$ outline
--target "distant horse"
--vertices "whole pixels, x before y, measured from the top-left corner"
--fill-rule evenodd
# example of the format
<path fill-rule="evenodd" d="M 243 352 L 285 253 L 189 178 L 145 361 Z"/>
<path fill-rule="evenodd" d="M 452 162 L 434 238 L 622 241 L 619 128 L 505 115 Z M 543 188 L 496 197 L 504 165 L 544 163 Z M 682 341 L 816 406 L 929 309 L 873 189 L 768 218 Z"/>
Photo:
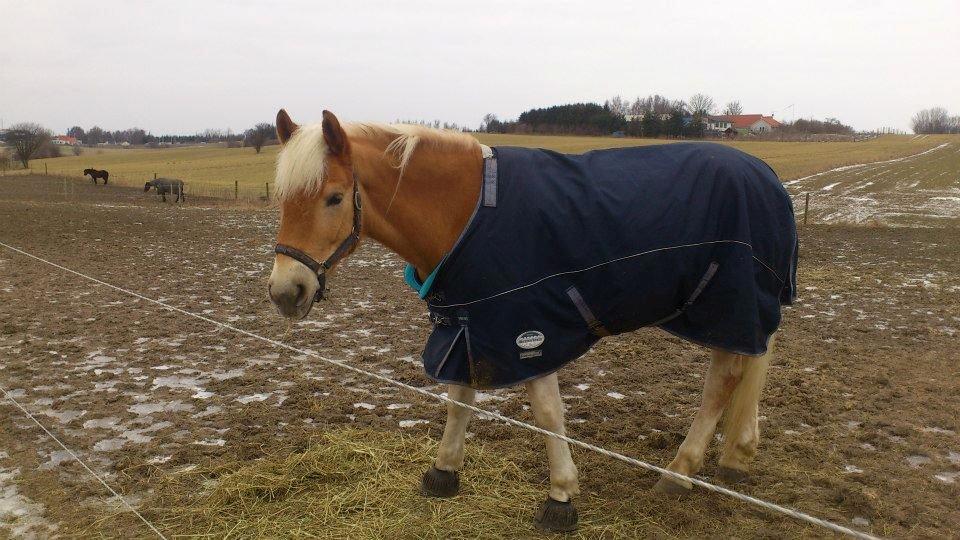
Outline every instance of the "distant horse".
<path fill-rule="evenodd" d="M 107 185 L 109 175 L 108 171 L 104 170 L 99 170 L 88 168 L 83 171 L 84 176 L 89 175 L 95 184 L 97 184 L 97 179 L 100 178 L 104 180 L 104 185 Z"/>
<path fill-rule="evenodd" d="M 148 191 L 152 188 L 156 189 L 157 194 L 161 196 L 163 202 L 166 202 L 166 194 L 170 193 L 176 196 L 175 202 L 185 202 L 184 187 L 184 181 L 176 179 L 159 178 L 145 183 L 144 192 Z"/>
<path fill-rule="evenodd" d="M 721 417 L 725 417 L 718 473 L 727 482 L 743 481 L 759 441 L 758 403 L 783 305 L 795 299 L 797 236 L 791 200 L 774 172 L 761 160 L 724 145 L 682 143 L 564 155 L 544 150 L 481 146 L 473 137 L 415 126 L 341 125 L 333 114 L 324 110 L 322 125 L 297 126 L 282 109 L 275 122 L 282 147 L 277 163 L 276 194 L 281 207 L 277 247 L 267 292 L 282 316 L 301 320 L 325 293 L 327 277 L 364 237 L 378 241 L 407 261 L 406 280 L 426 302 L 433 328 L 422 355 L 426 376 L 448 385 L 448 398 L 472 406 L 477 389 L 525 384 L 537 426 L 564 436 L 564 411 L 556 370 L 585 353 L 599 338 L 652 325 L 713 350 L 705 377 L 701 405 L 669 471 L 689 477 L 698 474 Z M 576 528 L 577 512 L 572 500 L 579 492 L 578 474 L 567 441 L 547 438 L 550 494 L 535 516 L 538 528 L 566 532 Z M 459 489 L 458 471 L 464 463 L 464 441 L 471 410 L 449 403 L 447 421 L 434 465 L 422 477 L 421 492 L 427 496 L 452 497 Z M 665 474 L 655 488 L 668 494 L 690 491 L 692 482 Z"/>

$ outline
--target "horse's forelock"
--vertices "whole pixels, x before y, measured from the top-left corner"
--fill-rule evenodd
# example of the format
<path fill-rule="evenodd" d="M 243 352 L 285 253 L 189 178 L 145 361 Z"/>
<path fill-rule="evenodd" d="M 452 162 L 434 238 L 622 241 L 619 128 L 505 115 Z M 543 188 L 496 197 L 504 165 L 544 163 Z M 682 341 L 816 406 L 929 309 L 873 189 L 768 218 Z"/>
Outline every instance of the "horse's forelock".
<path fill-rule="evenodd" d="M 321 124 L 304 125 L 296 130 L 291 137 L 283 146 L 278 156 L 276 168 L 276 187 L 275 194 L 278 200 L 282 201 L 300 194 L 314 192 L 319 189 L 325 176 L 326 170 L 327 146 L 323 136 Z"/>

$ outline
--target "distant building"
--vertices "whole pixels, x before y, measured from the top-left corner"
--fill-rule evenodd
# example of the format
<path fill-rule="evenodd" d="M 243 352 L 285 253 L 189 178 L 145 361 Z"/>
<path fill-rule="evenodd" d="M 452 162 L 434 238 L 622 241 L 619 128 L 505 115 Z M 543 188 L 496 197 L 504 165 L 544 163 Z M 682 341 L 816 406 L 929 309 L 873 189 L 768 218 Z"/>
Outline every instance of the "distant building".
<path fill-rule="evenodd" d="M 51 141 L 53 144 L 60 145 L 68 145 L 73 146 L 79 144 L 79 140 L 75 137 L 68 136 L 62 135 L 57 135 L 52 138 Z"/>
<path fill-rule="evenodd" d="M 746 114 L 744 115 L 727 115 L 707 116 L 705 120 L 706 122 L 708 131 L 720 133 L 732 129 L 740 133 L 763 133 L 775 130 L 783 125 L 772 117 L 759 114 Z"/>

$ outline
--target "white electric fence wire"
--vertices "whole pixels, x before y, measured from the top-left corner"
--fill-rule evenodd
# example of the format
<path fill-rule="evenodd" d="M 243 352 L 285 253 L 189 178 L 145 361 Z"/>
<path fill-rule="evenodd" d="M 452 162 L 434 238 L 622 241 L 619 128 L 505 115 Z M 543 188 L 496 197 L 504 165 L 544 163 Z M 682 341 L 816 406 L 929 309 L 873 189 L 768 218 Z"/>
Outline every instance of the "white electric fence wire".
<path fill-rule="evenodd" d="M 65 451 L 71 455 L 83 468 L 101 484 L 131 512 L 135 515 L 162 540 L 167 540 L 165 536 L 148 520 L 139 512 L 121 495 L 116 491 L 99 475 L 90 468 L 73 450 L 69 448 L 14 398 L 10 394 L 3 386 L 0 386 L 0 391 L 2 391 L 6 399 L 12 403 L 18 408 L 31 420 L 39 427 Z"/>
<path fill-rule="evenodd" d="M 700 479 L 683 475 L 652 464 L 524 422 L 440 395 L 334 359 L 327 358 L 315 352 L 298 348 L 168 304 L 111 284 L 47 260 L 0 241 L 0 246 L 82 278 L 162 307 L 168 310 L 204 321 L 216 326 L 272 345 L 298 354 L 316 358 L 331 365 L 408 390 L 434 400 L 463 407 L 484 417 L 491 418 L 524 429 L 567 442 L 572 445 L 684 482 L 752 504 L 773 512 L 783 514 L 804 522 L 856 538 L 868 540 L 877 540 L 877 537 L 796 510 L 759 499 L 730 489 L 715 485 Z"/>

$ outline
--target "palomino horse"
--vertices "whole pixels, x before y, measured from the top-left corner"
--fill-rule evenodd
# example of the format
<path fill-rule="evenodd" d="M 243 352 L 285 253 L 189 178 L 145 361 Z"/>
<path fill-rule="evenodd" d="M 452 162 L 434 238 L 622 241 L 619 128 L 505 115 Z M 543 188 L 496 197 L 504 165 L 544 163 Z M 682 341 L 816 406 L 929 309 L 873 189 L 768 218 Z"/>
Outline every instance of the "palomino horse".
<path fill-rule="evenodd" d="M 293 319 L 306 318 L 314 302 L 324 296 L 327 274 L 356 248 L 362 234 L 392 250 L 412 266 L 415 282 L 432 274 L 458 242 L 486 197 L 497 192 L 484 187 L 487 149 L 467 135 L 418 127 L 365 124 L 341 124 L 333 114 L 324 110 L 322 124 L 297 126 L 283 109 L 277 115 L 277 133 L 283 146 L 277 164 L 276 193 L 281 209 L 277 251 L 269 284 L 269 295 L 281 315 Z M 772 349 L 772 333 L 779 321 L 779 303 L 774 294 L 775 318 L 770 331 L 749 330 L 763 339 L 757 350 L 731 352 L 712 347 L 712 360 L 705 378 L 702 402 L 689 431 L 669 469 L 686 476 L 697 474 L 722 414 L 726 411 L 720 466 L 721 476 L 728 481 L 742 481 L 759 442 L 758 403 Z M 550 475 L 549 495 L 536 514 L 536 525 L 543 530 L 566 531 L 575 529 L 578 517 L 572 499 L 579 494 L 578 473 L 567 443 L 548 436 L 546 446 Z M 459 406 L 449 405 L 447 422 L 434 466 L 424 473 L 422 488 L 425 495 L 447 497 L 455 495 L 459 489 L 458 471 L 464 463 L 464 439 L 471 412 Z M 524 380 L 537 426 L 564 435 L 564 412 L 555 368 Z M 441 366 L 427 375 L 450 382 L 447 395 L 461 403 L 474 404 L 476 384 L 439 377 Z M 667 493 L 684 493 L 692 487 L 687 483 L 664 476 L 654 487 Z M 716 264 L 711 264 L 706 276 L 697 273 L 689 288 L 700 284 L 683 308 L 692 302 L 716 272 Z M 516 338 L 521 350 L 540 346 L 545 338 L 526 332 Z M 775 176 L 763 163 L 751 158 L 751 166 L 762 167 L 778 190 L 783 190 Z M 723 278 L 716 277 L 704 295 L 720 287 L 729 302 L 731 288 L 722 289 Z M 788 249 L 786 261 L 795 255 L 795 228 Z M 652 324 L 674 331 L 665 323 L 671 316 Z M 754 254 L 757 264 L 777 273 Z M 755 268 L 749 255 L 738 259 Z M 793 228 L 792 208 L 788 201 L 790 225 L 786 229 Z M 710 318 L 724 318 L 727 313 L 712 313 Z M 456 337 L 445 354 L 455 349 Z M 755 275 L 753 270 L 735 274 Z"/>

